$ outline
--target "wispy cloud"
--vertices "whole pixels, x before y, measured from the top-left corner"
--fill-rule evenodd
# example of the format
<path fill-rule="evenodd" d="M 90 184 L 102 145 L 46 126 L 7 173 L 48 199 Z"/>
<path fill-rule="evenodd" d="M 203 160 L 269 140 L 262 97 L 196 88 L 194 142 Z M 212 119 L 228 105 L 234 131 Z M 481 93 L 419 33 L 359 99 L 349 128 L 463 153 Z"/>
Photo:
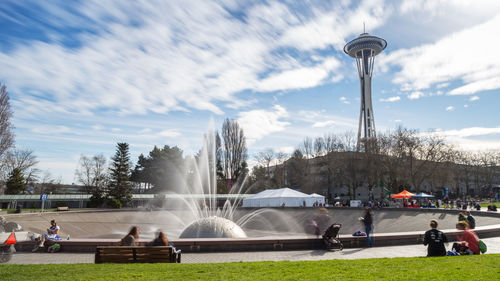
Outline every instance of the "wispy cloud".
<path fill-rule="evenodd" d="M 243 128 L 249 143 L 250 144 L 272 133 L 277 132 L 283 131 L 290 123 L 282 120 L 290 115 L 284 107 L 276 105 L 269 110 L 262 109 L 254 110 L 246 112 L 242 112 L 239 114 L 238 121 L 242 128 Z"/>
<path fill-rule="evenodd" d="M 455 109 L 455 107 L 453 106 L 449 106 L 444 109 L 447 111 L 454 111 Z"/>
<path fill-rule="evenodd" d="M 469 98 L 469 101 L 476 101 L 480 99 L 478 96 L 473 96 Z"/>
<path fill-rule="evenodd" d="M 425 94 L 423 92 L 419 91 L 415 91 L 411 93 L 408 96 L 409 99 L 411 100 L 418 99 L 425 96 Z"/>
<path fill-rule="evenodd" d="M 431 134 L 440 136 L 446 139 L 450 143 L 458 146 L 463 149 L 472 150 L 481 150 L 496 149 L 500 149 L 500 143 L 495 139 L 489 137 L 496 135 L 500 135 L 500 127 L 470 127 L 468 128 L 457 129 L 451 130 L 438 130 L 434 132 L 430 133 L 423 133 L 423 135 Z"/>
<path fill-rule="evenodd" d="M 449 35 L 432 44 L 426 44 L 413 48 L 396 50 L 387 55 L 382 55 L 379 61 L 382 65 L 396 66 L 401 69 L 395 75 L 393 82 L 400 85 L 402 90 L 409 91 L 416 91 L 429 89 L 435 85 L 439 86 L 455 80 L 461 81 L 462 85 L 450 90 L 448 95 L 469 95 L 482 91 L 500 88 L 500 57 L 490 55 L 497 52 L 496 48 L 500 43 L 500 37 L 491 35 L 496 33 L 500 24 L 500 14 L 482 23 L 477 25 Z M 481 42 L 479 49 L 477 43 Z M 385 69 L 385 66 L 380 68 Z"/>
<path fill-rule="evenodd" d="M 166 137 L 177 137 L 181 135 L 181 134 L 178 130 L 174 129 L 172 130 L 164 130 L 158 133 L 159 136 Z"/>
<path fill-rule="evenodd" d="M 482 136 L 496 134 L 500 134 L 500 127 L 491 128 L 485 127 L 471 127 L 469 128 L 465 128 L 457 130 L 443 130 L 435 132 L 437 134 L 443 136 L 468 137 L 477 136 Z"/>
<path fill-rule="evenodd" d="M 339 98 L 340 101 L 345 104 L 350 104 L 350 101 L 345 97 L 343 96 Z"/>
<path fill-rule="evenodd" d="M 312 127 L 317 128 L 321 128 L 333 126 L 336 124 L 335 121 L 331 120 L 327 120 L 329 121 L 317 122 L 312 125 Z"/>
<path fill-rule="evenodd" d="M 205 110 L 218 114 L 223 114 L 222 104 L 234 109 L 248 104 L 248 101 L 235 95 L 246 90 L 265 92 L 271 91 L 310 88 L 342 77 L 337 71 L 341 63 L 334 57 L 321 55 L 321 51 L 334 45 L 340 50 L 346 38 L 358 32 L 360 15 L 374 28 L 384 23 L 383 0 L 365 1 L 353 9 L 327 2 L 309 10 L 296 9 L 293 3 L 255 3 L 237 7 L 242 14 L 235 16 L 232 12 L 233 4 L 212 2 L 184 1 L 180 3 L 159 1 L 143 2 L 113 2 L 85 1 L 63 8 L 48 3 L 34 7 L 33 14 L 41 13 L 38 20 L 47 25 L 68 26 L 84 30 L 70 39 L 77 42 L 76 46 L 67 46 L 61 40 L 31 41 L 16 45 L 7 53 L 0 53 L 0 76 L 5 79 L 21 104 L 38 104 L 47 103 L 68 111 L 89 112 L 104 108 L 124 114 L 165 113 L 170 111 Z M 72 33 L 61 34 L 58 30 L 47 27 L 43 30 L 50 38 L 67 37 Z M 43 107 L 33 106 L 33 114 L 42 114 Z M 32 94 L 33 90 L 44 92 L 43 97 Z"/>
<path fill-rule="evenodd" d="M 383 98 L 379 99 L 379 101 L 384 102 L 395 102 L 400 100 L 400 96 L 396 96 L 392 97 L 386 98 L 385 99 Z"/>

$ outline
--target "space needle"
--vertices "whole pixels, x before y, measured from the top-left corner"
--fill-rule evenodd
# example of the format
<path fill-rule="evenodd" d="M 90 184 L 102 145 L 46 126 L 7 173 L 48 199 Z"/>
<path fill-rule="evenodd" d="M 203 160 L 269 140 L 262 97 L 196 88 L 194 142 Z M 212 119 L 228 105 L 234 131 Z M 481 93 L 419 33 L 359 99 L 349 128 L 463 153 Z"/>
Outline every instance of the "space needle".
<path fill-rule="evenodd" d="M 369 33 L 364 32 L 344 46 L 344 52 L 350 56 L 356 59 L 357 67 L 360 80 L 361 92 L 361 100 L 359 124 L 357 139 L 357 151 L 361 150 L 360 149 L 361 142 L 365 142 L 372 138 L 376 138 L 375 123 L 372 105 L 371 82 L 375 57 L 386 48 L 387 42 L 383 39 L 369 34 Z"/>

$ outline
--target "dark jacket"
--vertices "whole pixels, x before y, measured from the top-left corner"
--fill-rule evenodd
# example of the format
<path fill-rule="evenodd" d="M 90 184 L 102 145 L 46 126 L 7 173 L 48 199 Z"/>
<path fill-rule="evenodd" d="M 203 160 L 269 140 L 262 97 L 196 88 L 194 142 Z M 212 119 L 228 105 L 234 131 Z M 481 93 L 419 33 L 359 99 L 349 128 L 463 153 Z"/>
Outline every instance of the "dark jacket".
<path fill-rule="evenodd" d="M 164 241 L 162 239 L 158 238 L 157 238 L 152 241 L 146 244 L 148 246 L 167 246 L 169 245 L 165 245 Z"/>
<path fill-rule="evenodd" d="M 363 218 L 363 222 L 365 226 L 371 226 L 373 224 L 373 220 L 372 215 L 370 212 L 367 212 Z"/>
<path fill-rule="evenodd" d="M 137 244 L 135 240 L 135 237 L 131 235 L 128 235 L 124 238 L 123 238 L 120 244 L 122 246 L 136 246 Z"/>
<path fill-rule="evenodd" d="M 472 215 L 468 215 L 470 216 L 467 216 L 467 221 L 469 225 L 470 230 L 471 229 L 475 229 L 475 225 L 476 225 L 474 217 Z"/>
<path fill-rule="evenodd" d="M 446 249 L 444 245 L 445 242 L 448 242 L 446 235 L 442 232 L 436 229 L 432 229 L 425 232 L 423 244 L 428 246 L 428 255 L 426 256 L 442 256 L 446 255 Z"/>

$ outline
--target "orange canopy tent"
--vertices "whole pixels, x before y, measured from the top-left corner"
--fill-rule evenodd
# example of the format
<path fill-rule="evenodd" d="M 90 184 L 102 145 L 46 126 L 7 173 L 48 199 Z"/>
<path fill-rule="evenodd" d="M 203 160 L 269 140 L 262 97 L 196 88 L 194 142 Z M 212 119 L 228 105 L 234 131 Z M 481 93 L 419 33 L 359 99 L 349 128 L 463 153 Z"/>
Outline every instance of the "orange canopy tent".
<path fill-rule="evenodd" d="M 391 198 L 403 198 L 405 199 L 410 198 L 416 194 L 414 194 L 405 190 L 403 190 L 403 191 L 397 194 L 395 194 L 391 195 Z"/>

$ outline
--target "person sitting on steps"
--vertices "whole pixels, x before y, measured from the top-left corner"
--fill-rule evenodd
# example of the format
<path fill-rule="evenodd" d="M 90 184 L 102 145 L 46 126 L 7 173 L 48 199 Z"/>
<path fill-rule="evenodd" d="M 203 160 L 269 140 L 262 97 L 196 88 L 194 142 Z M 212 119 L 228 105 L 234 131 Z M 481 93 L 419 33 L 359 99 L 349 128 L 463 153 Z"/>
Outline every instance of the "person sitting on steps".
<path fill-rule="evenodd" d="M 430 225 L 431 229 L 425 232 L 423 243 L 424 245 L 428 245 L 428 252 L 427 256 L 446 256 L 446 249 L 444 243 L 448 242 L 446 235 L 442 232 L 437 229 L 439 223 L 435 220 L 431 220 Z"/>
<path fill-rule="evenodd" d="M 38 249 L 43 247 L 46 245 L 44 245 L 46 241 L 52 241 L 50 242 L 61 240 L 63 240 L 58 236 L 60 228 L 57 224 L 54 218 L 50 221 L 51 225 L 47 230 L 47 234 L 43 235 L 40 237 L 40 241 L 35 247 L 32 251 L 34 252 L 38 251 Z"/>

